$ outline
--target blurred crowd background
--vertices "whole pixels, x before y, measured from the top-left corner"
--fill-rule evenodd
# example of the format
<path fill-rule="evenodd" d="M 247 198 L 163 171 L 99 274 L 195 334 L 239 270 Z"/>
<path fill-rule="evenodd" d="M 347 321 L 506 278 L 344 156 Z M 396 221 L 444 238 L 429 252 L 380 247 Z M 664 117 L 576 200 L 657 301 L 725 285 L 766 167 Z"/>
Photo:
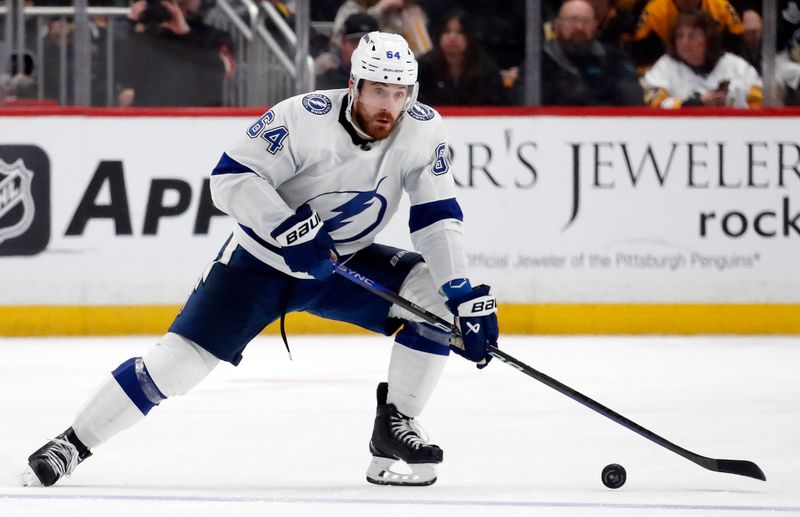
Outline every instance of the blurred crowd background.
<path fill-rule="evenodd" d="M 0 105 L 176 106 L 261 106 L 306 90 L 347 87 L 351 55 L 361 35 L 376 29 L 405 35 L 419 61 L 419 101 L 434 106 L 650 106 L 656 109 L 686 109 L 702 106 L 753 108 L 800 105 L 800 0 L 775 0 L 775 12 L 762 13 L 762 0 L 409 0 L 148 0 L 0 1 Z M 536 20 L 535 35 L 528 29 L 531 19 Z M 525 11 L 536 5 L 537 13 Z"/>

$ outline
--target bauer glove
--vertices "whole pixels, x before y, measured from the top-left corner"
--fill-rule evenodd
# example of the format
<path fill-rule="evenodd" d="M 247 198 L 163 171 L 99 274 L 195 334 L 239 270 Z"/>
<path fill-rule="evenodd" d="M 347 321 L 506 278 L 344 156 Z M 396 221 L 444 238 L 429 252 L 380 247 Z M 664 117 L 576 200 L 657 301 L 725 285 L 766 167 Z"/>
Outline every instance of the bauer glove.
<path fill-rule="evenodd" d="M 331 252 L 335 252 L 333 240 L 325 229 L 319 214 L 312 209 L 307 203 L 298 208 L 295 214 L 288 218 L 272 231 L 270 235 L 280 243 L 283 259 L 291 271 L 307 273 L 318 280 L 323 280 L 331 276 L 334 272 L 334 268 L 331 258 Z"/>
<path fill-rule="evenodd" d="M 478 368 L 484 368 L 492 358 L 488 352 L 488 345 L 497 346 L 499 332 L 496 314 L 497 306 L 495 297 L 489 293 L 490 287 L 486 285 L 479 285 L 466 293 L 452 298 L 446 302 L 447 307 L 455 316 L 455 325 L 461 330 L 461 336 L 454 338 L 451 347 L 454 352 L 476 363 Z"/>

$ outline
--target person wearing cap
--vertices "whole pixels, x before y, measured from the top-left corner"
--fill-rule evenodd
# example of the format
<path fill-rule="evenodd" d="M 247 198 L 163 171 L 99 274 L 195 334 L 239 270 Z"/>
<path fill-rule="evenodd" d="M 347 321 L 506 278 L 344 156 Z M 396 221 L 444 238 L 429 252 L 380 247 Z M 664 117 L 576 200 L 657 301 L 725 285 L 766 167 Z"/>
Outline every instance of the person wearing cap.
<path fill-rule="evenodd" d="M 362 36 L 353 54 L 347 88 L 316 91 L 291 97 L 273 106 L 249 126 L 237 131 L 211 174 L 210 189 L 215 205 L 234 219 L 233 232 L 205 271 L 165 335 L 144 355 L 128 359 L 111 372 L 66 430 L 30 455 L 23 478 L 27 484 L 49 486 L 68 475 L 98 447 L 120 431 L 129 428 L 166 399 L 189 392 L 221 362 L 239 364 L 250 341 L 267 326 L 290 312 L 308 312 L 324 318 L 347 322 L 394 339 L 386 377 L 378 379 L 376 413 L 369 445 L 371 459 L 366 472 L 367 481 L 381 485 L 422 486 L 435 483 L 443 449 L 428 442 L 417 421 L 436 387 L 451 351 L 484 368 L 498 339 L 497 305 L 488 285 L 474 285 L 469 277 L 463 235 L 463 213 L 457 200 L 444 123 L 436 110 L 417 102 L 417 61 L 403 36 L 374 31 Z M 375 239 L 396 212 L 404 195 L 411 206 L 406 215 L 415 252 L 379 244 Z M 366 278 L 367 286 L 378 284 L 453 325 L 434 325 L 353 282 L 350 278 Z M 337 446 L 337 420 L 347 414 L 335 407 L 317 420 L 317 439 L 306 448 Z M 247 458 L 232 459 L 229 463 L 263 463 L 269 468 L 280 468 L 254 444 Z M 158 440 L 165 447 L 170 437 Z"/>
<path fill-rule="evenodd" d="M 370 32 L 378 30 L 378 21 L 372 16 L 365 13 L 356 13 L 346 19 L 343 26 L 343 30 L 338 39 L 338 46 L 336 54 L 330 53 L 324 54 L 317 59 L 318 74 L 316 81 L 316 88 L 321 90 L 338 88 L 347 83 L 350 72 L 351 56 L 356 48 L 361 37 Z"/>

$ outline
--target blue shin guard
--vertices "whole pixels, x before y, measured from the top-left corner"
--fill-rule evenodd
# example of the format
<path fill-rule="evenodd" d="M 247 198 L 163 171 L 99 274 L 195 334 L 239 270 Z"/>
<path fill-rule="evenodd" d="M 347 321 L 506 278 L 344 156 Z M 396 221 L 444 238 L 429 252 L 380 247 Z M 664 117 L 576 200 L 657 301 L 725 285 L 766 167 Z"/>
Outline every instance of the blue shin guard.
<path fill-rule="evenodd" d="M 112 375 L 117 382 L 136 407 L 145 415 L 162 401 L 167 398 L 158 388 L 149 373 L 141 357 L 136 357 L 126 361 L 113 371 Z"/>

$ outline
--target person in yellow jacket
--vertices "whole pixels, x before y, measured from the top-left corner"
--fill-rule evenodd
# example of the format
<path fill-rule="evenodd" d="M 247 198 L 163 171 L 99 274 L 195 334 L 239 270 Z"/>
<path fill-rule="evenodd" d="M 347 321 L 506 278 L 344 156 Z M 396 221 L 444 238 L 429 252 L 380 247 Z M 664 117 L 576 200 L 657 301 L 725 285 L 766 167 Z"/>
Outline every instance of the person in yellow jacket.
<path fill-rule="evenodd" d="M 736 10 L 728 0 L 650 0 L 642 11 L 637 28 L 630 42 L 630 53 L 639 71 L 643 72 L 665 53 L 670 30 L 679 13 L 685 13 L 700 10 L 704 11 L 722 27 L 722 47 L 727 51 L 738 54 L 742 53 L 744 42 L 744 26 Z"/>

